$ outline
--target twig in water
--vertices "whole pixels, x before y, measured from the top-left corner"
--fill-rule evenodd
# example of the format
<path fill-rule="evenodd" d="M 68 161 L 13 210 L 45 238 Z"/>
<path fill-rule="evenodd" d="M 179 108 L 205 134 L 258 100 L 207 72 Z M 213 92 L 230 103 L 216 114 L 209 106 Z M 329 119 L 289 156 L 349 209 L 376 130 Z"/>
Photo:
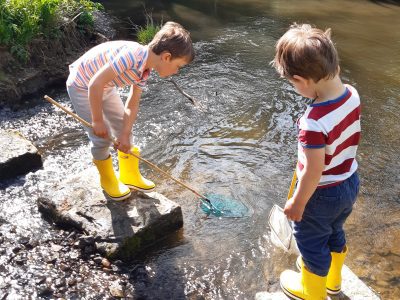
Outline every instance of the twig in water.
<path fill-rule="evenodd" d="M 176 82 L 172 79 L 167 80 L 171 82 L 172 82 L 178 91 L 181 93 L 191 101 L 194 106 L 199 107 L 198 102 L 195 98 L 188 94 L 180 88 Z"/>

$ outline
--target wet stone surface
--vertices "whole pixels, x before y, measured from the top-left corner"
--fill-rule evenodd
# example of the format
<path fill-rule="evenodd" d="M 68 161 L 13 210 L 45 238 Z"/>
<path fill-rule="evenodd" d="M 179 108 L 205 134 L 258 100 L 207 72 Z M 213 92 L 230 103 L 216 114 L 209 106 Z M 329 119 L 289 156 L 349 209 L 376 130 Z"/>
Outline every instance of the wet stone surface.
<path fill-rule="evenodd" d="M 0 145 L 4 145 L 0 154 L 0 180 L 3 180 L 13 178 L 19 175 L 25 174 L 31 171 L 34 171 L 42 167 L 42 160 L 37 148 L 29 141 L 18 132 L 14 130 L 0 130 Z"/>
<path fill-rule="evenodd" d="M 37 200 L 39 210 L 44 218 L 64 227 L 74 228 L 84 232 L 88 236 L 80 238 L 77 242 L 77 246 L 90 253 L 94 248 L 107 257 L 128 260 L 132 258 L 146 247 L 156 243 L 169 234 L 174 232 L 183 226 L 183 219 L 181 207 L 161 194 L 156 192 L 144 193 L 133 191 L 131 196 L 124 201 L 112 201 L 99 188 L 99 178 L 97 170 L 93 167 L 78 174 L 70 176 L 43 193 Z"/>

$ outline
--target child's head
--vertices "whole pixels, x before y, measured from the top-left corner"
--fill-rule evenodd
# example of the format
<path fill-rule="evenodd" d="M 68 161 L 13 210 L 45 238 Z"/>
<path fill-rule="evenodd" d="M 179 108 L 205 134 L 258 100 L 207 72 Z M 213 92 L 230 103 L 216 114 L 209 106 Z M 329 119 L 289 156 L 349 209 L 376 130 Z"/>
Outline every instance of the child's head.
<path fill-rule="evenodd" d="M 335 77 L 339 71 L 339 57 L 331 39 L 331 30 L 322 31 L 308 24 L 298 24 L 294 23 L 290 28 L 278 41 L 276 45 L 276 52 L 274 60 L 272 63 L 280 75 L 290 80 L 292 80 L 299 76 L 306 79 L 312 79 L 316 84 L 322 79 L 328 80 Z"/>
<path fill-rule="evenodd" d="M 156 34 L 148 46 L 151 51 L 160 57 L 161 63 L 157 65 L 156 70 L 162 78 L 170 75 L 176 74 L 180 68 L 189 63 L 194 59 L 195 54 L 189 32 L 184 29 L 180 24 L 173 22 L 166 22 L 163 26 Z"/>

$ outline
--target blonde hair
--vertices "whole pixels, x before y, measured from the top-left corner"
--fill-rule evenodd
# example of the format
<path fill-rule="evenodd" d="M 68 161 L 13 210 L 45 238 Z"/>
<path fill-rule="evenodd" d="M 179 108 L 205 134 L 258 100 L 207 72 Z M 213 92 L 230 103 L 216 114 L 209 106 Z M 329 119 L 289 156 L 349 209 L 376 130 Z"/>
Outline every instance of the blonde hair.
<path fill-rule="evenodd" d="M 296 75 L 309 79 L 311 78 L 315 83 L 322 79 L 330 79 L 336 76 L 339 71 L 339 60 L 337 51 L 331 39 L 331 30 L 327 29 L 325 32 L 308 24 L 299 24 L 294 23 L 284 35 L 277 42 L 276 47 L 275 58 L 271 63 L 282 77 L 291 78 Z"/>
<path fill-rule="evenodd" d="M 191 62 L 194 58 L 195 54 L 189 32 L 183 28 L 180 24 L 171 21 L 164 24 L 162 28 L 157 32 L 153 39 L 149 44 L 149 48 L 156 54 L 158 55 L 165 51 L 171 53 L 172 58 L 179 58 L 184 57 L 188 59 L 188 62 Z"/>

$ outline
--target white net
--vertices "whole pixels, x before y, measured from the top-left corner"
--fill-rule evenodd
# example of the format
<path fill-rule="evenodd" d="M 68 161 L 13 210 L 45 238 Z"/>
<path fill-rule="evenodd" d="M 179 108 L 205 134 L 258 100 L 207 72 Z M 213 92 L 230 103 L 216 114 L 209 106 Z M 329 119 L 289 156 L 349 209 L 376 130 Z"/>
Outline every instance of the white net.
<path fill-rule="evenodd" d="M 282 208 L 275 204 L 270 211 L 269 219 L 269 223 L 271 230 L 271 242 L 277 247 L 282 249 L 286 252 L 297 254 L 299 253 L 295 239 L 293 235 L 293 230 L 291 224 L 284 213 Z"/>

